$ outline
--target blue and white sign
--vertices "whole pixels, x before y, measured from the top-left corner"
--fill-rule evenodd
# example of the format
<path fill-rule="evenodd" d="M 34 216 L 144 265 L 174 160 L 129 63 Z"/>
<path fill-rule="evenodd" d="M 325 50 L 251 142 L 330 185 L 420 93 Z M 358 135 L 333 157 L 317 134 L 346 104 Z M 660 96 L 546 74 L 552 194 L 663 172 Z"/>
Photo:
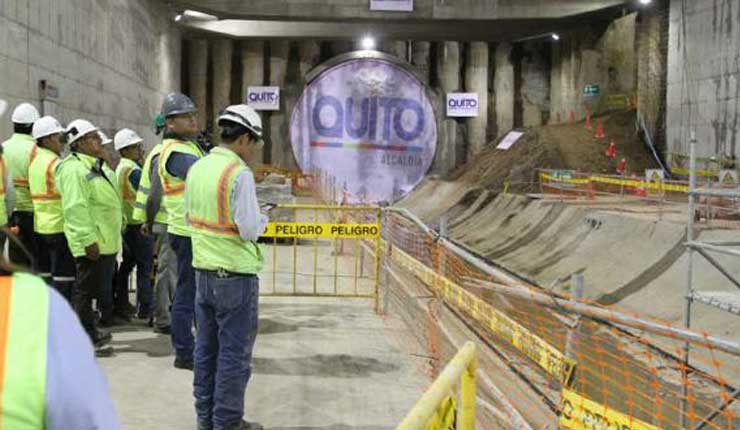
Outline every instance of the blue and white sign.
<path fill-rule="evenodd" d="M 276 111 L 280 110 L 280 87 L 274 86 L 249 86 L 247 93 L 247 104 L 256 110 L 271 111 Z"/>
<path fill-rule="evenodd" d="M 447 117 L 475 117 L 479 116 L 479 108 L 478 93 L 447 93 Z"/>
<path fill-rule="evenodd" d="M 296 106 L 291 119 L 291 141 L 296 161 L 304 173 L 323 171 L 336 178 L 338 187 L 348 190 L 350 203 L 393 202 L 408 194 L 424 177 L 434 160 L 437 140 L 437 123 L 434 111 L 423 84 L 410 72 L 391 62 L 378 59 L 357 59 L 344 62 L 328 69 L 308 84 Z"/>
<path fill-rule="evenodd" d="M 370 0 L 370 11 L 392 11 L 413 12 L 413 0 Z"/>

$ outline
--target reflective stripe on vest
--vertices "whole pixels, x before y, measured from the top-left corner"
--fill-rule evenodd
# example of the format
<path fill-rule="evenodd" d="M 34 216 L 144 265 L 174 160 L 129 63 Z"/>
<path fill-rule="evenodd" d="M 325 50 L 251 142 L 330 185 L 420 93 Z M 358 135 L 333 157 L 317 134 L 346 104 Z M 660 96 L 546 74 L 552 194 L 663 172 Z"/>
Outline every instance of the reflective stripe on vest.
<path fill-rule="evenodd" d="M 49 307 L 49 295 L 48 288 L 39 278 L 26 274 L 17 274 L 12 277 L 0 277 L 0 430 L 27 429 L 45 429 L 46 403 L 46 372 Z"/>
<path fill-rule="evenodd" d="M 8 222 L 8 217 L 7 210 L 5 202 L 7 191 L 7 168 L 6 163 L 3 156 L 0 154 L 0 226 L 5 226 Z"/>
<path fill-rule="evenodd" d="M 151 182 L 151 178 L 150 174 L 153 160 L 156 156 L 160 155 L 163 147 L 163 143 L 159 143 L 151 150 L 146 159 L 143 168 L 139 187 L 137 191 L 132 218 L 135 222 L 142 223 L 146 221 L 146 204 L 150 192 Z M 160 208 L 155 217 L 155 222 L 162 224 L 167 223 L 166 212 L 163 204 L 160 204 Z M 155 173 L 159 171 L 156 169 Z"/>
<path fill-rule="evenodd" d="M 133 213 L 136 197 L 136 191 L 130 181 L 130 176 L 133 172 L 141 169 L 137 163 L 129 159 L 122 158 L 117 166 L 116 173 L 117 176 L 119 189 L 122 197 L 122 209 L 126 224 L 129 225 L 136 223 L 133 219 Z"/>
<path fill-rule="evenodd" d="M 193 267 L 203 270 L 214 270 L 223 269 L 231 272 L 249 274 L 258 273 L 262 266 L 263 259 L 260 247 L 257 243 L 242 239 L 232 213 L 232 194 L 238 175 L 250 170 L 235 153 L 222 147 L 212 149 L 211 153 L 192 166 L 187 178 L 186 197 L 188 218 L 191 228 L 191 235 L 193 246 Z"/>
<path fill-rule="evenodd" d="M 166 166 L 170 156 L 175 152 L 192 155 L 198 158 L 203 158 L 203 153 L 197 144 L 173 139 L 168 139 L 164 141 L 162 152 L 159 160 L 158 173 L 163 187 L 164 193 L 163 204 L 167 212 L 167 216 L 168 232 L 182 236 L 190 236 L 190 231 L 185 214 L 184 201 L 185 181 L 172 175 L 167 171 Z"/>
<path fill-rule="evenodd" d="M 56 170 L 60 162 L 58 155 L 49 149 L 39 148 L 37 155 L 29 166 L 29 188 L 34 210 L 34 231 L 43 234 L 54 234 L 62 232 L 64 224 L 61 197 L 56 186 L 55 178 Z"/>

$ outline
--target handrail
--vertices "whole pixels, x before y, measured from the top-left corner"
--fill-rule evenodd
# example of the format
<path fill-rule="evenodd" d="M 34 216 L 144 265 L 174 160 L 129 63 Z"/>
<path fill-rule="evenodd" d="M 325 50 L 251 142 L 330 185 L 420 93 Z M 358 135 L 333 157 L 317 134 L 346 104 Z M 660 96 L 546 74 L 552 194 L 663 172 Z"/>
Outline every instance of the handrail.
<path fill-rule="evenodd" d="M 429 422 L 442 404 L 450 395 L 459 381 L 461 396 L 457 417 L 458 423 L 457 430 L 474 430 L 476 413 L 476 371 L 477 367 L 476 352 L 476 344 L 468 341 L 457 353 L 422 397 L 396 428 L 396 430 L 426 430 Z"/>

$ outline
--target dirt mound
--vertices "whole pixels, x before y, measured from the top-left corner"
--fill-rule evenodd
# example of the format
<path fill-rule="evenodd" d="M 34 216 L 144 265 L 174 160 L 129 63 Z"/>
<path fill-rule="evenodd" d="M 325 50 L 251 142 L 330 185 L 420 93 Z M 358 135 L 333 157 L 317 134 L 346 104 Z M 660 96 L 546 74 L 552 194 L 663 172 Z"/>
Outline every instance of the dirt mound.
<path fill-rule="evenodd" d="M 587 130 L 583 121 L 573 124 L 560 124 L 525 129 L 525 134 L 510 150 L 498 150 L 495 144 L 490 145 L 475 159 L 451 173 L 447 180 L 459 180 L 475 186 L 496 189 L 501 189 L 506 181 L 510 181 L 515 189 L 521 190 L 535 180 L 535 168 L 572 169 L 584 172 L 615 174 L 618 160 L 625 158 L 627 162 L 627 173 L 634 172 L 642 176 L 644 169 L 658 167 L 649 152 L 635 131 L 635 110 L 624 110 L 592 118 L 592 131 Z M 617 152 L 616 159 L 610 159 L 605 154 L 610 142 L 614 141 Z M 606 139 L 596 139 L 594 135 L 599 122 L 603 123 Z"/>

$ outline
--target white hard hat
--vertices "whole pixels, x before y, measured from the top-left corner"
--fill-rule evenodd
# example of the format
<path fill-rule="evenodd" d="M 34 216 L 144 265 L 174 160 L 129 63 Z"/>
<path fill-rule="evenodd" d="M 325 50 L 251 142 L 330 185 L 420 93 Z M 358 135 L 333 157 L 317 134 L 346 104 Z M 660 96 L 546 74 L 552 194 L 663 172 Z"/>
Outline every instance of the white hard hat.
<path fill-rule="evenodd" d="M 32 124 L 39 119 L 40 115 L 36 107 L 29 103 L 22 103 L 16 107 L 12 115 L 12 122 L 18 124 Z"/>
<path fill-rule="evenodd" d="M 54 118 L 50 116 L 45 116 L 34 122 L 32 129 L 32 137 L 37 141 L 42 138 L 56 134 L 62 133 L 65 131 L 59 121 Z"/>
<path fill-rule="evenodd" d="M 142 143 L 143 139 L 134 131 L 128 128 L 124 128 L 116 133 L 114 137 L 114 144 L 115 150 L 119 151 L 127 147 Z"/>
<path fill-rule="evenodd" d="M 68 138 L 68 142 L 71 144 L 75 142 L 86 135 L 92 132 L 98 132 L 99 128 L 95 127 L 92 123 L 86 120 L 82 119 L 77 119 L 68 124 L 66 131 Z"/>
<path fill-rule="evenodd" d="M 101 139 L 101 145 L 105 146 L 113 142 L 114 141 L 110 138 L 103 132 L 99 130 L 98 133 Z"/>
<path fill-rule="evenodd" d="M 222 126 L 222 121 L 233 122 L 242 125 L 252 132 L 258 139 L 262 139 L 263 135 L 262 121 L 260 115 L 251 107 L 245 104 L 240 104 L 238 105 L 233 105 L 226 108 L 219 117 L 218 124 Z"/>

